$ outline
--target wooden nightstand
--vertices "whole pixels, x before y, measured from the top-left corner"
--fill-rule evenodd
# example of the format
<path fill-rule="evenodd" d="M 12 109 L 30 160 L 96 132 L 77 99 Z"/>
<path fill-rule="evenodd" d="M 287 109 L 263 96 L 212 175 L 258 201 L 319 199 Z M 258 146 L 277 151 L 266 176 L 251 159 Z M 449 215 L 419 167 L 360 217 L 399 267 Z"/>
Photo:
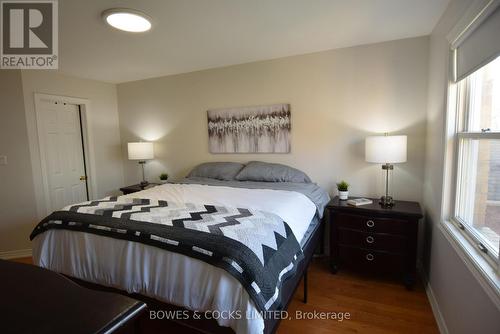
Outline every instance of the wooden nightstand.
<path fill-rule="evenodd" d="M 396 201 L 394 208 L 381 208 L 378 199 L 374 199 L 372 204 L 355 207 L 351 206 L 335 197 L 326 207 L 329 211 L 330 233 L 330 251 L 332 272 L 336 273 L 339 268 L 349 267 L 372 273 L 395 274 L 403 280 L 406 287 L 410 288 L 414 285 L 416 277 L 416 266 L 418 223 L 423 216 L 418 202 Z"/>
<path fill-rule="evenodd" d="M 149 183 L 145 186 L 138 184 L 132 185 L 120 188 L 120 191 L 125 195 L 129 194 L 143 190 L 154 187 L 154 186 L 161 185 L 158 183 Z"/>

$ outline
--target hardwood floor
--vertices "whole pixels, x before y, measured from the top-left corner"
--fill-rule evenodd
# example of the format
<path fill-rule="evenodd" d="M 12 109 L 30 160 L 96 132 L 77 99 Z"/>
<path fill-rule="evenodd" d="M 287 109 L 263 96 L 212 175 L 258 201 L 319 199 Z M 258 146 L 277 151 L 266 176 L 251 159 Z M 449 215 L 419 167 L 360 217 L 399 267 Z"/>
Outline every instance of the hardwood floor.
<path fill-rule="evenodd" d="M 329 265 L 325 259 L 314 259 L 309 270 L 309 289 L 308 304 L 302 302 L 303 289 L 298 289 L 288 310 L 290 314 L 298 310 L 303 311 L 350 312 L 350 320 L 339 321 L 333 320 L 286 320 L 281 322 L 278 333 L 282 334 L 295 333 L 368 333 L 372 334 L 385 333 L 439 333 L 433 314 L 424 289 L 420 281 L 413 291 L 407 291 L 400 282 L 384 279 L 370 278 L 346 271 L 340 271 L 335 275 L 330 274 Z"/>
<path fill-rule="evenodd" d="M 413 291 L 407 291 L 400 282 L 396 282 L 384 279 L 370 278 L 346 271 L 340 271 L 335 275 L 331 275 L 326 259 L 316 258 L 311 264 L 309 271 L 309 295 L 307 304 L 302 303 L 303 289 L 299 287 L 288 309 L 291 320 L 282 320 L 278 330 L 278 334 L 345 333 L 368 333 L 372 334 L 387 333 L 439 333 L 432 311 L 422 284 L 418 283 Z M 294 317 L 296 311 L 313 312 L 349 312 L 351 319 L 342 321 L 332 320 L 299 320 Z M 152 324 L 140 326 L 151 330 L 144 331 L 157 334 L 171 332 L 172 329 L 163 331 L 159 322 Z M 31 258 L 16 259 L 17 262 L 31 263 Z"/>
<path fill-rule="evenodd" d="M 26 258 L 21 258 L 13 259 L 12 261 L 18 262 L 21 263 L 29 264 L 33 264 L 32 258 L 30 257 L 24 257 Z"/>

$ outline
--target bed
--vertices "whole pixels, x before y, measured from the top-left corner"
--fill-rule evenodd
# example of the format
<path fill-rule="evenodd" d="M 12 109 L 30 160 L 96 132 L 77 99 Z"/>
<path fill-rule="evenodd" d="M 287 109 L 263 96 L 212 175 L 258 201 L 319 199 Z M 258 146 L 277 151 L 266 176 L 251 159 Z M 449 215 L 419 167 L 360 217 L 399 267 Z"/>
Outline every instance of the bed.
<path fill-rule="evenodd" d="M 215 319 L 219 326 L 231 328 L 235 333 L 270 333 L 276 330 L 279 318 L 263 314 L 262 310 L 277 311 L 285 309 L 304 274 L 320 239 L 322 227 L 321 220 L 324 208 L 329 199 L 328 194 L 297 171 L 286 166 L 270 164 L 258 165 L 255 170 L 244 170 L 249 165 L 228 167 L 223 162 L 199 165 L 185 179 L 124 196 L 107 198 L 100 201 L 91 201 L 68 207 L 58 213 L 58 219 L 50 216 L 37 226 L 32 234 L 34 263 L 39 266 L 62 273 L 77 280 L 104 287 L 116 289 L 167 305 L 198 312 L 215 310 L 223 314 L 239 311 L 239 316 L 225 316 Z M 225 231 L 224 241 L 233 237 L 234 228 L 245 227 L 260 243 L 256 246 L 250 241 L 243 248 L 247 255 L 230 257 L 236 261 L 226 261 L 237 244 L 219 250 L 221 240 L 211 244 L 207 241 L 220 236 L 186 230 L 190 235 L 177 238 L 182 243 L 193 236 L 204 235 L 203 248 L 192 245 L 188 252 L 179 251 L 171 244 L 174 238 L 158 233 L 148 235 L 148 242 L 133 239 L 143 226 L 176 224 L 180 219 L 185 224 L 207 227 Z M 249 270 L 239 261 L 253 252 L 264 264 L 266 249 L 290 249 L 291 258 L 278 268 L 278 285 L 272 298 L 257 299 L 269 285 L 265 282 L 256 283 L 255 277 L 245 280 L 242 273 L 248 274 Z M 211 222 L 204 213 L 208 207 L 218 211 L 225 210 L 224 224 L 220 224 L 218 216 Z M 265 226 L 283 226 L 288 231 L 266 233 Z M 229 217 L 240 215 L 245 212 L 253 216 L 242 218 L 236 223 L 227 223 Z M 96 212 L 102 216 L 108 215 L 108 225 L 95 223 Z M 74 215 L 76 211 L 87 225 L 78 227 L 74 216 L 66 218 L 68 214 Z M 218 251 L 224 252 L 223 261 L 211 261 Z M 170 217 L 158 216 L 158 212 L 165 212 L 168 205 Z M 139 224 L 136 229 L 124 230 L 131 224 Z M 299 251 L 291 249 L 295 239 Z M 126 220 L 126 225 L 112 225 Z M 114 229 L 113 235 L 106 229 Z M 285 257 L 275 255 L 272 259 Z M 190 209 L 186 219 L 186 208 Z M 199 218 L 192 218 L 202 212 Z M 117 216 L 117 206 L 121 216 Z"/>

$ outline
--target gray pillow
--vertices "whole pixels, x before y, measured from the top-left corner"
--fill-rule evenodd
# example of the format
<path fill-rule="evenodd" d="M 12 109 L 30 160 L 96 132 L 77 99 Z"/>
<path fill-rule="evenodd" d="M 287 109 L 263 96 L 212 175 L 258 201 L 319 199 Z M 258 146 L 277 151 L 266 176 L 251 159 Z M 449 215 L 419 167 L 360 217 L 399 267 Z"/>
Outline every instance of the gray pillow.
<path fill-rule="evenodd" d="M 202 177 L 223 180 L 234 180 L 237 174 L 241 171 L 244 166 L 244 164 L 233 162 L 209 162 L 207 163 L 203 163 L 197 166 L 189 173 L 188 177 Z"/>
<path fill-rule="evenodd" d="M 275 182 L 311 183 L 311 179 L 303 172 L 297 169 L 281 164 L 251 161 L 237 174 L 236 179 L 240 181 L 252 181 Z"/>

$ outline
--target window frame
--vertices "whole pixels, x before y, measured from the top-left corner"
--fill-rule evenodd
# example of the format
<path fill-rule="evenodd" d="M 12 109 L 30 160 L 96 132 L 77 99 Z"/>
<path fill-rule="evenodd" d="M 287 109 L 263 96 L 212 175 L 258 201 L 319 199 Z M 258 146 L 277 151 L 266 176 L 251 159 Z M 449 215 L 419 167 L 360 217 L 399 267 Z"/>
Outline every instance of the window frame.
<path fill-rule="evenodd" d="M 479 234 L 470 224 L 466 222 L 457 215 L 460 195 L 460 190 L 461 184 L 460 180 L 461 156 L 460 152 L 461 146 L 460 142 L 467 139 L 474 140 L 500 140 L 500 131 L 490 131 L 486 132 L 470 131 L 466 131 L 465 125 L 468 116 L 470 103 L 470 82 L 466 81 L 462 87 L 459 83 L 452 80 L 448 88 L 449 112 L 451 117 L 447 117 L 453 122 L 452 145 L 452 154 L 451 185 L 451 192 L 449 197 L 450 209 L 448 220 L 454 225 L 471 245 L 479 251 L 479 252 L 496 271 L 500 275 L 500 252 L 495 253 L 495 250 L 489 245 L 482 242 L 483 237 L 479 236 Z M 455 67 L 456 58 L 452 54 L 451 60 Z M 466 95 L 462 101 L 462 94 Z"/>

